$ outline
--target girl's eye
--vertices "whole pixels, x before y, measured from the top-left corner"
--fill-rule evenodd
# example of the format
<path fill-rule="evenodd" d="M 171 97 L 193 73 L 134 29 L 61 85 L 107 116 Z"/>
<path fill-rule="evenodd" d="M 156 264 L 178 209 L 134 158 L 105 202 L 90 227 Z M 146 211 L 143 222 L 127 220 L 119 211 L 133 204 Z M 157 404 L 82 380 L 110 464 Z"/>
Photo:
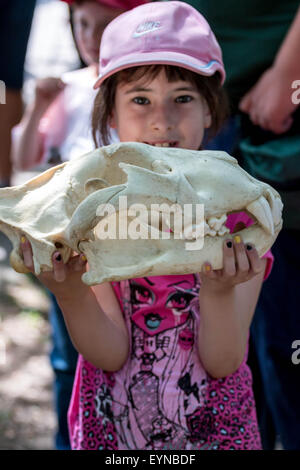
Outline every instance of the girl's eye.
<path fill-rule="evenodd" d="M 142 105 L 149 104 L 150 102 L 147 98 L 143 97 L 136 97 L 132 99 L 135 104 Z"/>
<path fill-rule="evenodd" d="M 193 100 L 193 97 L 189 95 L 183 95 L 178 97 L 174 100 L 178 103 L 188 103 Z"/>
<path fill-rule="evenodd" d="M 147 289 L 147 287 L 140 285 L 134 281 L 130 284 L 131 298 L 131 300 L 133 308 L 133 310 L 137 310 L 139 308 L 141 304 L 145 305 L 149 305 L 153 304 L 155 299 L 153 294 L 151 290 Z"/>
<path fill-rule="evenodd" d="M 176 293 L 171 293 L 168 298 L 166 303 L 166 307 L 178 310 L 184 310 L 192 299 L 193 297 L 190 293 L 186 292 L 174 292 Z"/>

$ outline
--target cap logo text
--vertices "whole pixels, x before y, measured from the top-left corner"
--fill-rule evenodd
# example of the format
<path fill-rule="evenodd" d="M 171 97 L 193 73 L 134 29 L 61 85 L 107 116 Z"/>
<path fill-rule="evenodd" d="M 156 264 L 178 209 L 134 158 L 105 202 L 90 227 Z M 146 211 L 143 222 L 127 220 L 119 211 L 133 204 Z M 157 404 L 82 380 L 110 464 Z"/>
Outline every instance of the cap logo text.
<path fill-rule="evenodd" d="M 134 38 L 137 38 L 144 35 L 157 30 L 161 28 L 161 23 L 158 21 L 148 21 L 139 25 L 133 35 Z"/>

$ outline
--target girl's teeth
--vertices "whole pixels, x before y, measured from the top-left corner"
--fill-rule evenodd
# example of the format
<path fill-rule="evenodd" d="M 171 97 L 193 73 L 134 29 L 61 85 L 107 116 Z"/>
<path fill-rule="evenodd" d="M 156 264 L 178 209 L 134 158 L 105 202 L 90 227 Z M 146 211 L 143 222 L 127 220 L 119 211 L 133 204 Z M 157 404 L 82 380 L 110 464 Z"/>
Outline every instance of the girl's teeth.
<path fill-rule="evenodd" d="M 158 143 L 154 144 L 154 146 L 159 147 L 169 147 L 170 145 L 169 143 L 165 142 L 163 143 Z"/>

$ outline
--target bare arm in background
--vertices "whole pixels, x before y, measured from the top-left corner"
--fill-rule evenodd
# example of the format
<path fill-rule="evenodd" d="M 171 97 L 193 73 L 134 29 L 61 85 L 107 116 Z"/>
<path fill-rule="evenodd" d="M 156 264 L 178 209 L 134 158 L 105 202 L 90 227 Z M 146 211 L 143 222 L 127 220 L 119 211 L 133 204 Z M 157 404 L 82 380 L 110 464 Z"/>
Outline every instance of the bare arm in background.
<path fill-rule="evenodd" d="M 39 79 L 36 84 L 35 97 L 34 101 L 28 108 L 25 113 L 23 118 L 20 123 L 20 130 L 21 134 L 14 145 L 13 160 L 17 168 L 21 170 L 26 170 L 39 163 L 43 153 L 43 140 L 39 132 L 39 127 L 41 119 L 50 106 L 61 92 L 65 86 L 61 79 L 49 77 L 51 78 Z"/>
<path fill-rule="evenodd" d="M 240 110 L 248 114 L 253 123 L 261 127 L 274 133 L 279 134 L 286 132 L 291 126 L 293 122 L 293 114 L 299 105 L 292 102 L 292 95 L 294 91 L 292 85 L 296 80 L 300 80 L 300 62 L 299 58 L 300 48 L 300 7 L 293 22 L 277 54 L 271 67 L 265 71 L 258 81 L 240 101 Z"/>

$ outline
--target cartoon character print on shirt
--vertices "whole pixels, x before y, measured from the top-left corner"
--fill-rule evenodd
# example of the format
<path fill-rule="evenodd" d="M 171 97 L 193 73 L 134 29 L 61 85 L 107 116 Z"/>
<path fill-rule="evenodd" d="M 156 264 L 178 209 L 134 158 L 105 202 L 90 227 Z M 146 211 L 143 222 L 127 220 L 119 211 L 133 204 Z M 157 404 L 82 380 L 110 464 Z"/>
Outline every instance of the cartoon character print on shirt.
<path fill-rule="evenodd" d="M 194 358 L 197 350 L 194 346 L 199 314 L 199 278 L 192 275 L 181 280 L 178 276 L 167 276 L 159 278 L 159 283 L 155 285 L 156 277 L 131 280 L 129 281 L 131 310 L 130 315 L 130 325 L 132 333 L 132 353 L 130 370 L 126 378 L 126 386 L 129 392 L 129 401 L 128 420 L 134 423 L 133 428 L 138 428 L 141 436 L 134 436 L 138 441 L 138 448 L 153 449 L 162 449 L 171 447 L 175 449 L 186 448 L 188 439 L 190 441 L 191 434 L 187 421 L 187 416 L 191 417 L 201 404 L 200 388 L 206 384 L 206 375 L 203 369 L 196 365 Z M 126 446 L 130 445 L 126 434 Z M 143 448 L 139 445 L 143 441 Z M 124 429 L 124 420 L 121 427 Z"/>

